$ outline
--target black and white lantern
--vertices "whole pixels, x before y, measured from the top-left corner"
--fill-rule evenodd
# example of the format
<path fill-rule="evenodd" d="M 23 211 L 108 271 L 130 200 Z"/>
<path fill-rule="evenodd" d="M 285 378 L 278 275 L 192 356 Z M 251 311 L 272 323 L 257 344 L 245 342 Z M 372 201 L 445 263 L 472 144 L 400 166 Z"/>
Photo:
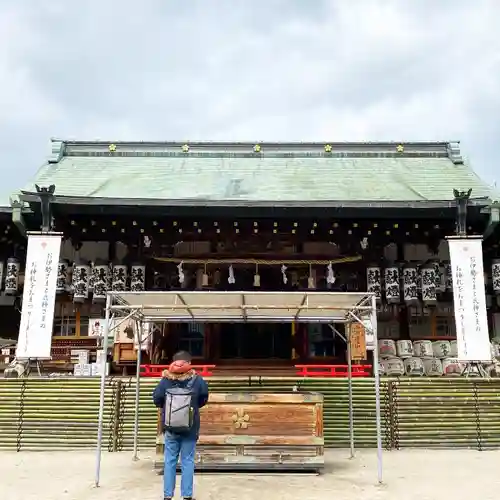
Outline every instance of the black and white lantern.
<path fill-rule="evenodd" d="M 378 301 L 381 297 L 381 270 L 379 266 L 374 265 L 370 265 L 366 270 L 367 282 L 367 292 L 374 293 Z"/>
<path fill-rule="evenodd" d="M 93 262 L 90 262 L 91 269 L 90 269 L 89 288 L 89 292 L 93 292 L 96 275 L 96 271 L 95 266 Z"/>
<path fill-rule="evenodd" d="M 387 303 L 392 303 L 392 304 L 400 302 L 400 268 L 394 264 L 384 269 L 385 293 Z"/>
<path fill-rule="evenodd" d="M 445 287 L 445 291 L 450 292 L 454 291 L 453 290 L 453 282 L 452 267 L 450 262 L 446 261 L 444 264 L 444 268 L 445 270 L 444 275 Z"/>
<path fill-rule="evenodd" d="M 424 303 L 429 304 L 435 303 L 437 299 L 436 278 L 436 272 L 434 263 L 430 262 L 422 266 L 420 271 L 421 275 L 421 287 L 422 299 Z"/>
<path fill-rule="evenodd" d="M 12 257 L 7 260 L 5 275 L 5 295 L 15 295 L 18 293 L 19 285 L 20 261 L 16 258 Z"/>
<path fill-rule="evenodd" d="M 403 297 L 405 302 L 410 303 L 414 303 L 418 302 L 418 273 L 417 268 L 415 264 L 409 263 L 403 269 Z"/>
<path fill-rule="evenodd" d="M 103 261 L 97 260 L 92 269 L 93 291 L 93 302 L 103 302 L 106 300 L 106 296 L 108 289 L 108 283 L 109 265 Z"/>
<path fill-rule="evenodd" d="M 78 261 L 74 263 L 73 270 L 72 284 L 73 288 L 73 302 L 84 302 L 88 298 L 89 292 L 89 284 L 91 271 L 91 267 L 89 263 L 84 261 Z"/>
<path fill-rule="evenodd" d="M 0 261 L 0 291 L 2 290 L 3 286 L 4 274 L 4 270 L 5 266 L 3 261 Z"/>
<path fill-rule="evenodd" d="M 126 265 L 121 264 L 113 265 L 112 280 L 112 291 L 121 292 L 126 291 L 127 287 L 127 280 L 128 270 Z"/>
<path fill-rule="evenodd" d="M 133 292 L 140 292 L 145 291 L 145 280 L 146 266 L 139 264 L 133 264 L 131 267 L 131 275 L 130 290 Z"/>
<path fill-rule="evenodd" d="M 68 287 L 69 268 L 69 264 L 67 260 L 61 259 L 58 264 L 58 271 L 56 285 L 56 293 L 60 294 L 66 292 Z"/>
<path fill-rule="evenodd" d="M 108 277 L 107 288 L 108 290 L 112 290 L 113 274 L 113 264 L 110 262 L 108 266 L 108 271 L 107 275 Z"/>
<path fill-rule="evenodd" d="M 446 284 L 445 281 L 445 269 L 443 265 L 438 261 L 434 261 L 433 264 L 435 272 L 436 280 L 436 291 L 439 295 L 439 293 L 444 293 Z"/>
<path fill-rule="evenodd" d="M 495 259 L 492 263 L 491 273 L 493 290 L 495 294 L 500 295 L 500 259 Z"/>

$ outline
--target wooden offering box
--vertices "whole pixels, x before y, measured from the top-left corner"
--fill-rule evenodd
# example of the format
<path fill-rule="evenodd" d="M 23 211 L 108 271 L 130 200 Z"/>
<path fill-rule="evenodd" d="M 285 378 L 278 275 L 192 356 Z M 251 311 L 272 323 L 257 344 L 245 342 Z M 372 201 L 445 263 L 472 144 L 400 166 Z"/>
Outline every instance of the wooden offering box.
<path fill-rule="evenodd" d="M 264 393 L 242 392 L 240 393 L 211 393 L 209 402 L 201 411 L 201 430 L 195 459 L 197 469 L 214 470 L 304 470 L 319 471 L 324 465 L 323 410 L 323 395 L 316 393 L 293 392 L 287 393 Z M 164 437 L 161 431 L 161 416 L 159 416 L 156 452 L 157 452 L 156 470 L 161 473 L 163 469 L 164 457 Z"/>

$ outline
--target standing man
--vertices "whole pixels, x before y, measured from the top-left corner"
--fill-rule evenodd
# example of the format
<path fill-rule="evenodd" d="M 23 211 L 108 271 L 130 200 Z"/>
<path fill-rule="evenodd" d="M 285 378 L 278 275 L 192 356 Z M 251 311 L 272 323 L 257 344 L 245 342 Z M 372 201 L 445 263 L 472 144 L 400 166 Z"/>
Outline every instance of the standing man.
<path fill-rule="evenodd" d="M 164 486 L 164 500 L 170 500 L 174 497 L 177 464 L 180 454 L 181 464 L 181 496 L 186 500 L 193 500 L 194 459 L 196 444 L 199 437 L 200 421 L 199 409 L 203 407 L 208 401 L 208 386 L 202 377 L 196 374 L 191 365 L 191 355 L 185 351 L 181 351 L 174 355 L 173 360 L 168 369 L 163 372 L 163 377 L 155 389 L 153 395 L 154 404 L 162 410 L 162 419 L 165 435 Z"/>

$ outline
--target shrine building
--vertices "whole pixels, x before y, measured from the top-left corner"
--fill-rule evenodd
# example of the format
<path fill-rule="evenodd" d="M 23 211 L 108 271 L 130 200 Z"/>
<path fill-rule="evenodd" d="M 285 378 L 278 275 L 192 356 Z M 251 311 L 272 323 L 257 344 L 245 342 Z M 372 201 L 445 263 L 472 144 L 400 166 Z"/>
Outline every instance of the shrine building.
<path fill-rule="evenodd" d="M 75 362 L 72 351 L 84 348 L 95 354 L 107 291 L 178 290 L 292 290 L 373 291 L 378 296 L 378 332 L 381 339 L 455 339 L 452 287 L 447 238 L 463 228 L 470 235 L 483 235 L 484 263 L 490 336 L 500 336 L 500 306 L 499 193 L 478 177 L 464 159 L 456 142 L 369 143 L 93 142 L 52 140 L 50 155 L 31 180 L 0 207 L 1 315 L 0 337 L 15 339 L 18 334 L 26 253 L 26 234 L 48 224 L 63 236 L 54 321 L 51 364 L 68 371 Z M 346 344 L 327 324 L 233 323 L 158 324 L 143 354 L 145 363 L 162 364 L 181 348 L 190 351 L 199 365 L 215 365 L 214 372 L 289 373 L 298 364 L 345 364 Z M 135 364 L 137 352 L 129 324 L 117 328 L 112 352 L 113 372 L 122 373 Z M 334 325 L 341 334 L 344 325 Z"/>

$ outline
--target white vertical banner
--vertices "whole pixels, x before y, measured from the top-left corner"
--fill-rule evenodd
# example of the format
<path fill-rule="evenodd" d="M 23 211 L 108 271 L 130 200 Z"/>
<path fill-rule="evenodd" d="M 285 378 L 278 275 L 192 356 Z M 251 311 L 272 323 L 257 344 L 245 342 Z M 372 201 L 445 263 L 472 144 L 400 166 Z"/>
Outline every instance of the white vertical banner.
<path fill-rule="evenodd" d="M 448 237 L 452 274 L 454 308 L 457 339 L 458 357 L 459 361 L 491 361 L 491 353 L 487 317 L 482 246 L 482 237 Z"/>
<path fill-rule="evenodd" d="M 27 253 L 22 308 L 19 334 L 16 355 L 17 359 L 50 359 L 58 270 L 62 235 L 28 234 Z"/>

